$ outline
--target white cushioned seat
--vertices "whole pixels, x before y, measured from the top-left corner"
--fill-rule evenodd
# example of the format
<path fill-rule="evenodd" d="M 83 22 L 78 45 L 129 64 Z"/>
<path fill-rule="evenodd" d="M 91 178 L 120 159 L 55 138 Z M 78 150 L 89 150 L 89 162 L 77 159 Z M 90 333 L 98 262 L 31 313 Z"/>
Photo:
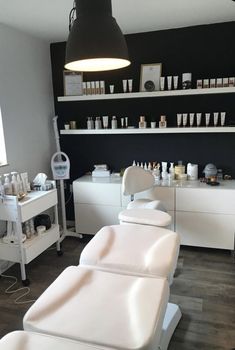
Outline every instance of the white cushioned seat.
<path fill-rule="evenodd" d="M 60 337 L 56 337 L 48 335 L 38 333 L 21 331 L 15 331 L 8 334 L 1 339 L 0 340 L 0 349 L 3 350 L 103 350 L 97 347 L 86 344 L 68 339 L 64 339 Z"/>
<path fill-rule="evenodd" d="M 171 283 L 173 279 L 178 257 L 180 240 L 179 234 L 164 228 L 151 226 L 135 225 L 115 225 L 103 227 L 90 241 L 83 250 L 80 257 L 80 265 L 89 265 L 97 268 L 120 273 L 139 275 L 145 275 L 165 277 Z"/>
<path fill-rule="evenodd" d="M 169 297 L 169 287 L 166 279 L 124 275 L 101 271 L 83 266 L 71 266 L 64 270 L 59 276 L 38 299 L 26 313 L 23 322 L 25 330 L 49 334 L 100 346 L 118 349 L 136 349 L 156 350 L 160 341 L 163 323 Z"/>
<path fill-rule="evenodd" d="M 133 209 L 127 209 L 120 212 L 118 217 L 121 223 L 138 224 L 144 225 L 148 225 L 162 227 L 166 227 L 170 225 L 171 223 L 171 217 L 168 213 L 158 210 L 152 210 L 144 208 L 135 208 Z"/>

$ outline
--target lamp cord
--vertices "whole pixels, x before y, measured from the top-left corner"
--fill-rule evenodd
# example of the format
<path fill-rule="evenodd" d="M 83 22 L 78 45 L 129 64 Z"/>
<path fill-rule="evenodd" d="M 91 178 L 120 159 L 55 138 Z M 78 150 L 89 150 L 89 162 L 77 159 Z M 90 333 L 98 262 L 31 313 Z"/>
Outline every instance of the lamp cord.
<path fill-rule="evenodd" d="M 6 287 L 5 293 L 8 294 L 13 294 L 22 290 L 23 294 L 16 298 L 14 301 L 15 304 L 21 304 L 32 303 L 36 301 L 37 300 L 32 300 L 20 301 L 21 299 L 30 293 L 30 288 L 28 287 L 23 287 L 16 289 L 14 289 L 12 290 L 13 287 L 17 282 L 18 281 L 16 277 L 3 274 L 0 275 L 0 276 L 6 278 L 13 279 L 14 281 L 7 289 Z"/>

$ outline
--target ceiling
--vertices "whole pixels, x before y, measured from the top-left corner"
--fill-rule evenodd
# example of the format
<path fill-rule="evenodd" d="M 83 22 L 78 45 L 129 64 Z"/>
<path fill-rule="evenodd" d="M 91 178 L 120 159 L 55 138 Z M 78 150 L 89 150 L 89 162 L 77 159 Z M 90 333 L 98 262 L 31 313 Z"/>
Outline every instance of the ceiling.
<path fill-rule="evenodd" d="M 201 24 L 206 24 L 231 21 L 235 20 L 235 3 L 231 0 L 112 0 L 113 14 L 122 30 L 125 34 L 189 26 Z M 39 37 L 49 42 L 63 41 L 67 39 L 68 33 L 68 16 L 73 4 L 73 0 L 0 0 L 0 23 L 8 25 L 29 33 L 34 36 Z"/>

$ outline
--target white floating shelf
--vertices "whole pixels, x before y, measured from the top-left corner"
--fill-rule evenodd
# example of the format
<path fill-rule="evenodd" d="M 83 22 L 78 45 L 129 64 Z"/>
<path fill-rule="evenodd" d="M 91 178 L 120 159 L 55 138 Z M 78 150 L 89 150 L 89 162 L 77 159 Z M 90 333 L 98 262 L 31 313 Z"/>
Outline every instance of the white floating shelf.
<path fill-rule="evenodd" d="M 97 100 L 121 99 L 136 98 L 142 98 L 161 97 L 176 96 L 195 95 L 214 94 L 231 93 L 235 93 L 235 87 L 224 87 L 222 88 L 212 88 L 198 89 L 176 90 L 164 91 L 144 92 L 122 93 L 111 94 L 95 95 L 68 96 L 64 96 L 58 97 L 58 102 L 80 101 Z"/>
<path fill-rule="evenodd" d="M 65 135 L 91 135 L 124 134 L 159 134 L 182 133 L 235 133 L 235 127 L 181 127 L 179 128 L 161 128 L 163 129 L 156 128 L 152 129 L 152 128 L 141 129 L 137 128 L 117 129 L 108 129 L 88 130 L 86 129 L 60 130 L 60 134 Z"/>

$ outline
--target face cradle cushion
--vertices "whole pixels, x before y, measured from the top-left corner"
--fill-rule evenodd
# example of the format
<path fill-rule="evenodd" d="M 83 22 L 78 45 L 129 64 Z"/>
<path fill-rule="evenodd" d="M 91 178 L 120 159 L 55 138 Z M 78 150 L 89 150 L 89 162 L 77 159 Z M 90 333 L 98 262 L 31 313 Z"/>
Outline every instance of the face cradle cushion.
<path fill-rule="evenodd" d="M 165 314 L 169 297 L 169 287 L 166 279 L 123 275 L 92 269 L 82 266 L 72 266 L 65 269 L 62 273 L 31 307 L 26 314 L 23 321 L 25 330 L 49 334 L 100 346 L 104 346 L 117 349 L 141 349 L 156 350 L 156 344 L 159 344 Z"/>
<path fill-rule="evenodd" d="M 171 216 L 167 213 L 160 210 L 156 210 L 139 208 L 136 208 L 132 209 L 128 209 L 124 210 L 119 213 L 119 219 L 121 223 L 139 224 L 146 225 L 165 227 L 169 226 L 171 223 Z"/>
<path fill-rule="evenodd" d="M 3 350 L 103 350 L 100 348 L 93 346 L 70 340 L 43 334 L 31 332 L 20 331 L 16 331 L 8 334 L 1 339 L 0 340 L 0 349 Z M 111 350 L 110 348 L 106 350 Z"/>
<path fill-rule="evenodd" d="M 80 257 L 80 265 L 89 265 L 101 269 L 122 273 L 138 275 L 144 275 L 166 277 L 171 284 L 177 263 L 179 249 L 180 239 L 178 234 L 170 230 L 158 227 L 138 225 L 114 225 L 103 227 L 92 239 L 83 250 Z"/>

